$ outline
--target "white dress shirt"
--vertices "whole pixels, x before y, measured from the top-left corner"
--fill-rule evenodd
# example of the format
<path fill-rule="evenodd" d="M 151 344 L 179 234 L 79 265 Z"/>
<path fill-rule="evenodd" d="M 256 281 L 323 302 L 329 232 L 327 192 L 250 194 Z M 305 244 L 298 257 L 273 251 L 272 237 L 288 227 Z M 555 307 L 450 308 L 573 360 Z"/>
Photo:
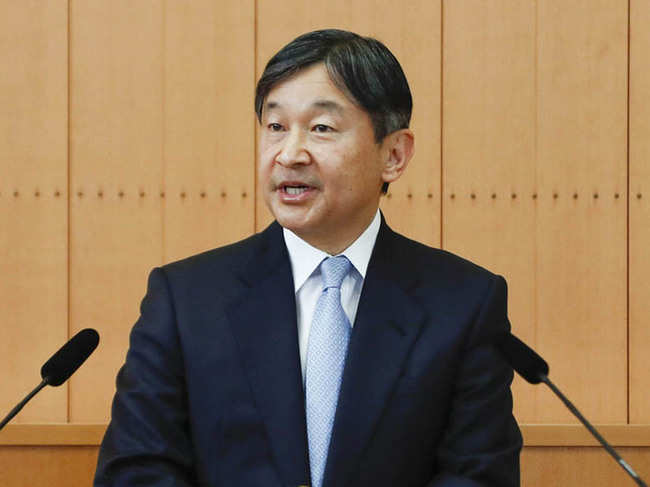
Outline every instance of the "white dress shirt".
<path fill-rule="evenodd" d="M 303 384 L 305 379 L 306 358 L 310 328 L 317 301 L 322 291 L 322 283 L 320 265 L 323 259 L 331 256 L 327 253 L 312 246 L 303 240 L 294 233 L 284 228 L 283 233 L 290 259 L 296 296 L 296 305 L 299 345 Z M 361 292 L 370 258 L 379 231 L 381 219 L 379 209 L 369 226 L 351 245 L 338 255 L 345 255 L 353 266 L 341 285 L 341 296 L 342 306 L 353 327 L 355 319 Z"/>

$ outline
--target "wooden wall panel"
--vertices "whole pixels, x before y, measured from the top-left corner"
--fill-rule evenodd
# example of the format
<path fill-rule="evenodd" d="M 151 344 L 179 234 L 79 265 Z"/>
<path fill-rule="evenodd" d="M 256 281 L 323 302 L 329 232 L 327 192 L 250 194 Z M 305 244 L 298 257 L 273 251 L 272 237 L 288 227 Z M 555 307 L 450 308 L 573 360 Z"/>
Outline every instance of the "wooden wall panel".
<path fill-rule="evenodd" d="M 73 421 L 107 421 L 115 374 L 125 358 L 128 332 L 137 317 L 139 301 L 144 293 L 147 273 L 153 266 L 242 238 L 254 230 L 254 125 L 251 95 L 254 83 L 253 52 L 254 26 L 253 1 L 246 4 L 182 3 L 81 2 L 72 6 L 72 141 L 71 160 L 73 189 L 71 246 L 72 308 L 73 329 L 94 326 L 102 332 L 102 345 L 93 361 L 82 369 L 72 382 L 71 411 Z M 89 385 L 99 379 L 104 386 L 98 390 Z"/>
<path fill-rule="evenodd" d="M 623 423 L 627 421 L 627 309 L 626 175 L 627 101 L 627 3 L 586 0 L 568 3 L 556 0 L 538 3 L 538 95 L 537 176 L 540 196 L 537 232 L 538 348 L 553 366 L 552 376 L 558 385 L 569 391 L 586 416 L 595 422 Z M 559 401 L 548 401 L 538 413 L 541 422 L 562 422 L 574 419 Z"/>
<path fill-rule="evenodd" d="M 5 337 L 0 347 L 6 381 L 0 382 L 0 409 L 8 409 L 38 381 L 38 366 L 68 337 L 68 312 L 71 333 L 92 325 L 103 335 L 99 350 L 71 381 L 69 406 L 66 387 L 43 392 L 14 422 L 106 422 L 117 368 L 123 362 L 129 330 L 137 317 L 148 271 L 155 265 L 235 240 L 265 226 L 270 219 L 255 188 L 253 86 L 270 55 L 301 32 L 334 25 L 383 39 L 401 61 L 413 90 L 416 156 L 402 181 L 393 185 L 382 206 L 392 226 L 417 239 L 458 252 L 507 277 L 510 285 L 510 313 L 515 331 L 550 360 L 553 378 L 595 422 L 625 423 L 646 423 L 650 422 L 650 375 L 645 356 L 650 345 L 648 268 L 650 157 L 650 77 L 644 55 L 650 50 L 648 0 L 631 0 L 629 194 L 626 169 L 627 83 L 627 2 L 546 0 L 542 2 L 494 1 L 410 2 L 407 9 L 387 1 L 331 2 L 324 7 L 302 2 L 130 2 L 56 1 L 0 3 L 0 138 L 0 275 L 0 306 L 9 311 L 0 326 Z M 547 391 L 516 382 L 517 415 L 521 422 L 570 422 L 574 420 Z M 626 244 L 629 203 L 629 406 L 627 401 Z M 70 15 L 70 59 L 68 55 L 68 11 Z M 441 90 L 443 159 L 441 166 Z"/>
<path fill-rule="evenodd" d="M 67 3 L 63 1 L 44 2 L 0 2 L 0 153 L 0 306 L 2 310 L 0 350 L 0 409 L 2 416 L 40 382 L 39 367 L 67 338 L 67 187 Z M 67 421 L 67 391 L 65 386 L 59 389 L 45 391 L 24 409 L 14 422 Z"/>
<path fill-rule="evenodd" d="M 387 0 L 350 2 L 341 0 L 325 3 L 310 3 L 295 1 L 271 2 L 259 2 L 257 16 L 257 76 L 259 77 L 271 56 L 298 35 L 317 29 L 337 27 L 377 38 L 386 44 L 399 60 L 409 81 L 414 100 L 412 127 L 416 135 L 416 154 L 403 178 L 390 187 L 390 198 L 383 199 L 382 206 L 391 227 L 430 245 L 439 245 L 439 230 L 440 118 L 440 1 L 411 1 L 407 7 Z M 257 229 L 263 228 L 272 220 L 258 191 L 257 206 Z"/>
<path fill-rule="evenodd" d="M 444 4 L 443 38 L 443 247 L 475 261 L 506 277 L 509 285 L 509 314 L 515 333 L 529 343 L 535 343 L 535 230 L 536 202 L 532 196 L 536 190 L 534 166 L 535 156 L 535 17 L 535 3 L 512 0 L 495 3 L 477 2 L 448 2 Z M 518 420 L 526 421 L 536 417 L 537 395 L 541 392 L 516 379 L 514 388 Z"/>
<path fill-rule="evenodd" d="M 626 57 L 627 11 L 625 5 L 602 2 L 520 2 L 512 0 L 489 4 L 473 1 L 451 2 L 444 4 L 443 39 L 443 245 L 505 276 L 510 284 L 510 315 L 514 331 L 539 350 L 552 365 L 552 378 L 565 389 L 592 420 L 603 422 L 626 422 L 626 243 L 625 239 L 626 125 Z M 517 418 L 523 422 L 573 422 L 573 418 L 551 394 L 516 381 L 515 388 Z M 600 387 L 594 395 L 594 376 Z"/>
<path fill-rule="evenodd" d="M 165 218 L 164 223 L 165 261 L 170 261 L 244 238 L 254 231 L 255 204 L 255 153 L 253 96 L 255 83 L 254 52 L 255 25 L 254 0 L 233 0 L 217 2 L 203 0 L 191 2 L 168 2 L 165 11 L 165 69 L 164 73 L 165 127 L 164 155 L 165 161 Z"/>
<path fill-rule="evenodd" d="M 650 348 L 650 261 L 648 249 L 650 249 L 650 67 L 648 60 L 650 53 L 650 0 L 632 0 L 630 4 L 631 12 L 630 41 L 630 135 L 629 143 L 630 185 L 629 203 L 630 221 L 629 231 L 630 253 L 629 261 L 630 325 L 629 335 L 630 351 L 630 423 L 650 423 L 650 363 L 648 356 Z"/>
<path fill-rule="evenodd" d="M 70 418 L 72 422 L 103 422 L 108 420 L 116 373 L 125 356 L 129 331 L 138 315 L 138 303 L 144 294 L 147 274 L 151 268 L 162 263 L 162 207 L 160 195 L 163 173 L 163 11 L 157 1 L 140 2 L 95 0 L 71 2 L 70 121 L 71 214 L 70 219 L 70 311 L 72 331 L 87 327 L 97 328 L 101 336 L 100 346 L 89 362 L 71 379 Z"/>

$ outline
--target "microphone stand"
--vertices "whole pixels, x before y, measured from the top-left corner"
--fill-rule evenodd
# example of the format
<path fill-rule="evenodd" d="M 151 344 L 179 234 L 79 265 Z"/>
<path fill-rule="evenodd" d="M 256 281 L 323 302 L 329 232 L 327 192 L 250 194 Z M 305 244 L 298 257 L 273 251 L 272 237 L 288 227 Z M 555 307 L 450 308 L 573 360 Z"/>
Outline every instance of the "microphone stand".
<path fill-rule="evenodd" d="M 46 377 L 41 383 L 22 400 L 19 404 L 14 407 L 4 419 L 0 423 L 0 430 L 23 408 L 26 403 L 30 400 L 44 387 L 48 384 L 48 377 Z"/>
<path fill-rule="evenodd" d="M 581 422 L 588 430 L 600 443 L 606 450 L 640 487 L 647 487 L 646 483 L 642 480 L 629 464 L 622 459 L 614 449 L 599 433 L 591 424 L 545 374 L 540 374 L 539 376 L 540 380 L 546 384 L 562 401 L 566 406 Z"/>

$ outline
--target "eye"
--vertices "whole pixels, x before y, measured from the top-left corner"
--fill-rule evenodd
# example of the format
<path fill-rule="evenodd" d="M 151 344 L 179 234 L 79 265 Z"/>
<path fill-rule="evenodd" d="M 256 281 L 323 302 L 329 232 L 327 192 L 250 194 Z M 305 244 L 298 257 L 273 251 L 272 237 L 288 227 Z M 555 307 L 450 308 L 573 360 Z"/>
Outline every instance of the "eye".
<path fill-rule="evenodd" d="M 323 124 L 318 124 L 313 127 L 314 131 L 318 133 L 325 133 L 334 131 L 335 130 L 331 127 Z"/>
<path fill-rule="evenodd" d="M 271 123 L 266 127 L 272 132 L 278 132 L 282 130 L 282 125 L 278 123 Z"/>

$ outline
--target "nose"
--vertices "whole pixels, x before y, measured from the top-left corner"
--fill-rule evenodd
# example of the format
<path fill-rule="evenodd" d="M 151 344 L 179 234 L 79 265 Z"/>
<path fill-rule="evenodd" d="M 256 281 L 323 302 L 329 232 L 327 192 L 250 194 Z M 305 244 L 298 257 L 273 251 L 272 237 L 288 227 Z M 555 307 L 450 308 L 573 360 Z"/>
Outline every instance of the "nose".
<path fill-rule="evenodd" d="M 305 147 L 304 138 L 300 130 L 294 129 L 288 132 L 281 149 L 275 159 L 280 165 L 287 167 L 298 164 L 308 164 L 310 161 L 310 157 L 309 153 Z"/>

